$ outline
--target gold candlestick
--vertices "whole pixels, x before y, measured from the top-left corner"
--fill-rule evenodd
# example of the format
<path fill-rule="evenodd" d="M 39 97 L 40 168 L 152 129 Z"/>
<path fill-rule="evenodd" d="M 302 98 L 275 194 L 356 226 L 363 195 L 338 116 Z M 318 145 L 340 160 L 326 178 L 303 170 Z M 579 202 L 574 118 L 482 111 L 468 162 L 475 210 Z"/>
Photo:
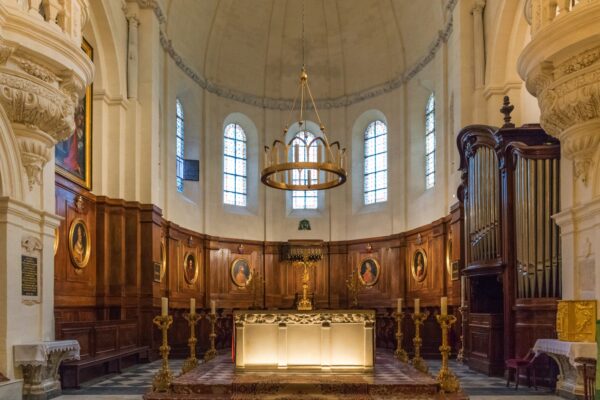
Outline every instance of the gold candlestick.
<path fill-rule="evenodd" d="M 402 347 L 402 341 L 403 337 L 402 330 L 402 321 L 404 317 L 404 312 L 397 313 L 396 311 L 395 316 L 397 324 L 397 330 L 396 334 L 397 346 L 394 355 L 399 361 L 406 363 L 408 362 L 408 356 L 406 352 Z"/>
<path fill-rule="evenodd" d="M 153 322 L 162 332 L 162 344 L 159 348 L 159 351 L 162 357 L 162 365 L 160 370 L 156 374 L 153 379 L 152 389 L 156 392 L 165 392 L 169 390 L 172 378 L 173 378 L 171 371 L 169 369 L 168 357 L 170 350 L 168 343 L 167 331 L 172 324 L 173 320 L 172 316 L 168 315 L 154 317 Z"/>
<path fill-rule="evenodd" d="M 461 363 L 464 363 L 464 333 L 466 329 L 466 324 L 465 313 L 468 307 L 462 306 L 458 308 L 461 316 L 461 333 L 460 338 L 461 346 L 457 354 L 457 361 Z"/>
<path fill-rule="evenodd" d="M 197 341 L 195 333 L 195 328 L 196 324 L 201 318 L 200 314 L 194 313 L 192 314 L 184 313 L 183 317 L 187 321 L 190 328 L 190 337 L 188 340 L 188 345 L 190 349 L 190 355 L 184 362 L 182 366 L 182 374 L 184 374 L 195 368 L 198 364 L 198 361 L 196 357 L 196 345 Z"/>
<path fill-rule="evenodd" d="M 442 390 L 447 393 L 453 393 L 458 391 L 460 387 L 458 379 L 448 367 L 448 360 L 451 349 L 448 343 L 448 330 L 457 320 L 454 315 L 437 315 L 436 318 L 442 329 L 442 344 L 439 348 L 442 355 L 442 363 L 441 368 L 437 376 L 438 381 Z"/>
<path fill-rule="evenodd" d="M 216 357 L 217 354 L 215 346 L 216 333 L 215 332 L 216 314 L 212 313 L 211 313 L 206 317 L 210 319 L 211 327 L 211 332 L 209 335 L 210 344 L 211 346 L 209 350 L 205 353 L 204 358 L 205 362 L 207 362 L 211 360 Z"/>
<path fill-rule="evenodd" d="M 414 356 L 411 362 L 414 367 L 418 370 L 424 373 L 428 373 L 428 366 L 420 355 L 420 349 L 422 345 L 422 340 L 420 336 L 420 327 L 423 323 L 429 316 L 429 312 L 425 311 L 424 313 L 413 313 L 412 316 L 415 326 L 415 337 L 413 338 L 414 350 Z"/>

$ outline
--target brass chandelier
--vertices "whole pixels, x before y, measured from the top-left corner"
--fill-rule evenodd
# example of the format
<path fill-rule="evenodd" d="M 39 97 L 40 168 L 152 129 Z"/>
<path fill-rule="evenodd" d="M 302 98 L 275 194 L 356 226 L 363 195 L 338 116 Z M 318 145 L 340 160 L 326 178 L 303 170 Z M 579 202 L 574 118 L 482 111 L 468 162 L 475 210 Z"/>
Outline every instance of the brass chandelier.
<path fill-rule="evenodd" d="M 345 167 L 346 159 L 345 148 L 341 148 L 339 141 L 330 144 L 308 83 L 308 78 L 304 61 L 304 3 L 303 1 L 302 20 L 302 65 L 298 92 L 293 101 L 288 122 L 283 131 L 283 140 L 275 139 L 271 147 L 265 146 L 264 168 L 261 172 L 261 181 L 267 186 L 278 189 L 299 191 L 320 190 L 333 188 L 343 184 L 347 178 Z M 286 137 L 296 106 L 299 98 L 298 121 L 299 127 L 303 130 L 307 130 L 305 115 L 305 100 L 309 100 L 319 125 L 321 135 L 308 135 L 291 137 L 286 144 Z"/>

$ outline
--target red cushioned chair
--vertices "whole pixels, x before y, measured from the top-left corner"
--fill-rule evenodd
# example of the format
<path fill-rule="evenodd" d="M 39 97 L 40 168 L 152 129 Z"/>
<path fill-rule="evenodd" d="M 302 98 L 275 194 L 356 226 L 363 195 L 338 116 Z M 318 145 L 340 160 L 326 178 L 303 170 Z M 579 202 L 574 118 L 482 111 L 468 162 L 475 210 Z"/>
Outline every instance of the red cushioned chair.
<path fill-rule="evenodd" d="M 536 378 L 535 373 L 535 368 L 533 367 L 533 363 L 536 357 L 536 353 L 531 348 L 523 358 L 507 359 L 505 362 L 505 372 L 507 376 L 507 382 L 506 386 L 509 387 L 510 381 L 511 371 L 514 370 L 515 378 L 515 390 L 517 390 L 519 385 L 519 376 L 521 370 L 525 369 L 527 373 L 528 387 L 532 387 L 531 386 L 530 376 L 532 372 L 533 377 L 533 381 L 535 390 L 537 390 Z"/>

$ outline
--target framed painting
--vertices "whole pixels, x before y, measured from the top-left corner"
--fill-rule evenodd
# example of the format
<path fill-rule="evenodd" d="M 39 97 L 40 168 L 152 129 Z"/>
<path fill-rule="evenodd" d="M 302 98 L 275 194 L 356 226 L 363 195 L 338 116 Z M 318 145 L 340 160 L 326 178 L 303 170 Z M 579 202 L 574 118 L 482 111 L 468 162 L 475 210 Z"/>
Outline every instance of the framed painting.
<path fill-rule="evenodd" d="M 68 242 L 70 258 L 79 272 L 86 267 L 89 261 L 91 250 L 91 240 L 88 228 L 84 220 L 80 218 L 75 218 L 71 224 L 69 231 Z"/>
<path fill-rule="evenodd" d="M 230 275 L 233 283 L 239 288 L 246 288 L 252 279 L 253 275 L 248 260 L 244 258 L 236 258 L 232 263 L 230 269 Z"/>
<path fill-rule="evenodd" d="M 360 282 L 363 286 L 370 287 L 374 286 L 378 281 L 380 274 L 380 266 L 377 260 L 373 258 L 366 258 L 361 261 L 358 267 L 358 277 Z"/>
<path fill-rule="evenodd" d="M 55 156 L 56 172 L 86 189 L 91 190 L 91 167 L 92 162 L 91 158 L 92 134 L 92 84 L 86 88 L 84 95 L 80 98 L 75 110 L 74 118 L 75 120 L 75 129 L 72 135 L 67 139 L 56 144 L 55 149 Z M 93 61 L 93 50 L 90 44 L 84 39 L 82 42 L 82 49 Z"/>
<path fill-rule="evenodd" d="M 191 253 L 187 253 L 184 258 L 184 263 L 183 267 L 184 275 L 185 282 L 190 285 L 192 285 L 196 283 L 198 276 L 198 263 L 195 254 Z"/>
<path fill-rule="evenodd" d="M 417 249 L 414 253 L 411 268 L 411 272 L 414 279 L 418 282 L 422 282 L 425 278 L 427 274 L 427 256 L 425 250 L 421 249 Z"/>

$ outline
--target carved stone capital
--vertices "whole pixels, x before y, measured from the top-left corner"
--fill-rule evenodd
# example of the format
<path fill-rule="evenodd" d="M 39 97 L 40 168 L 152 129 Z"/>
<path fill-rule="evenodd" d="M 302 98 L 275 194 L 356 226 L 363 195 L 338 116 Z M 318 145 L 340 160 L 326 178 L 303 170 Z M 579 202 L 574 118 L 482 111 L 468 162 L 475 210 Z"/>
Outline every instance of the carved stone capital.
<path fill-rule="evenodd" d="M 600 146 L 600 119 L 598 119 L 578 124 L 562 132 L 560 136 L 561 140 L 562 153 L 568 158 L 574 160 L 574 174 L 575 178 L 580 179 L 584 185 L 588 185 L 588 179 L 590 175 L 590 170 L 594 164 L 594 157 Z"/>
<path fill-rule="evenodd" d="M 52 151 L 55 141 L 48 135 L 34 127 L 16 124 L 14 130 L 21 154 L 21 160 L 28 177 L 29 189 L 32 190 L 34 185 L 41 183 L 41 174 L 43 169 L 46 164 L 52 157 Z"/>
<path fill-rule="evenodd" d="M 483 10 L 484 9 L 486 4 L 486 0 L 476 0 L 472 8 L 471 13 L 475 15 L 476 14 L 482 14 Z"/>
<path fill-rule="evenodd" d="M 75 105 L 73 97 L 54 86 L 43 82 L 34 82 L 25 75 L 14 70 L 2 69 L 0 73 L 0 104 L 4 109 L 11 122 L 36 127 L 58 141 L 65 139 L 73 132 L 75 127 L 74 118 L 74 111 Z"/>

